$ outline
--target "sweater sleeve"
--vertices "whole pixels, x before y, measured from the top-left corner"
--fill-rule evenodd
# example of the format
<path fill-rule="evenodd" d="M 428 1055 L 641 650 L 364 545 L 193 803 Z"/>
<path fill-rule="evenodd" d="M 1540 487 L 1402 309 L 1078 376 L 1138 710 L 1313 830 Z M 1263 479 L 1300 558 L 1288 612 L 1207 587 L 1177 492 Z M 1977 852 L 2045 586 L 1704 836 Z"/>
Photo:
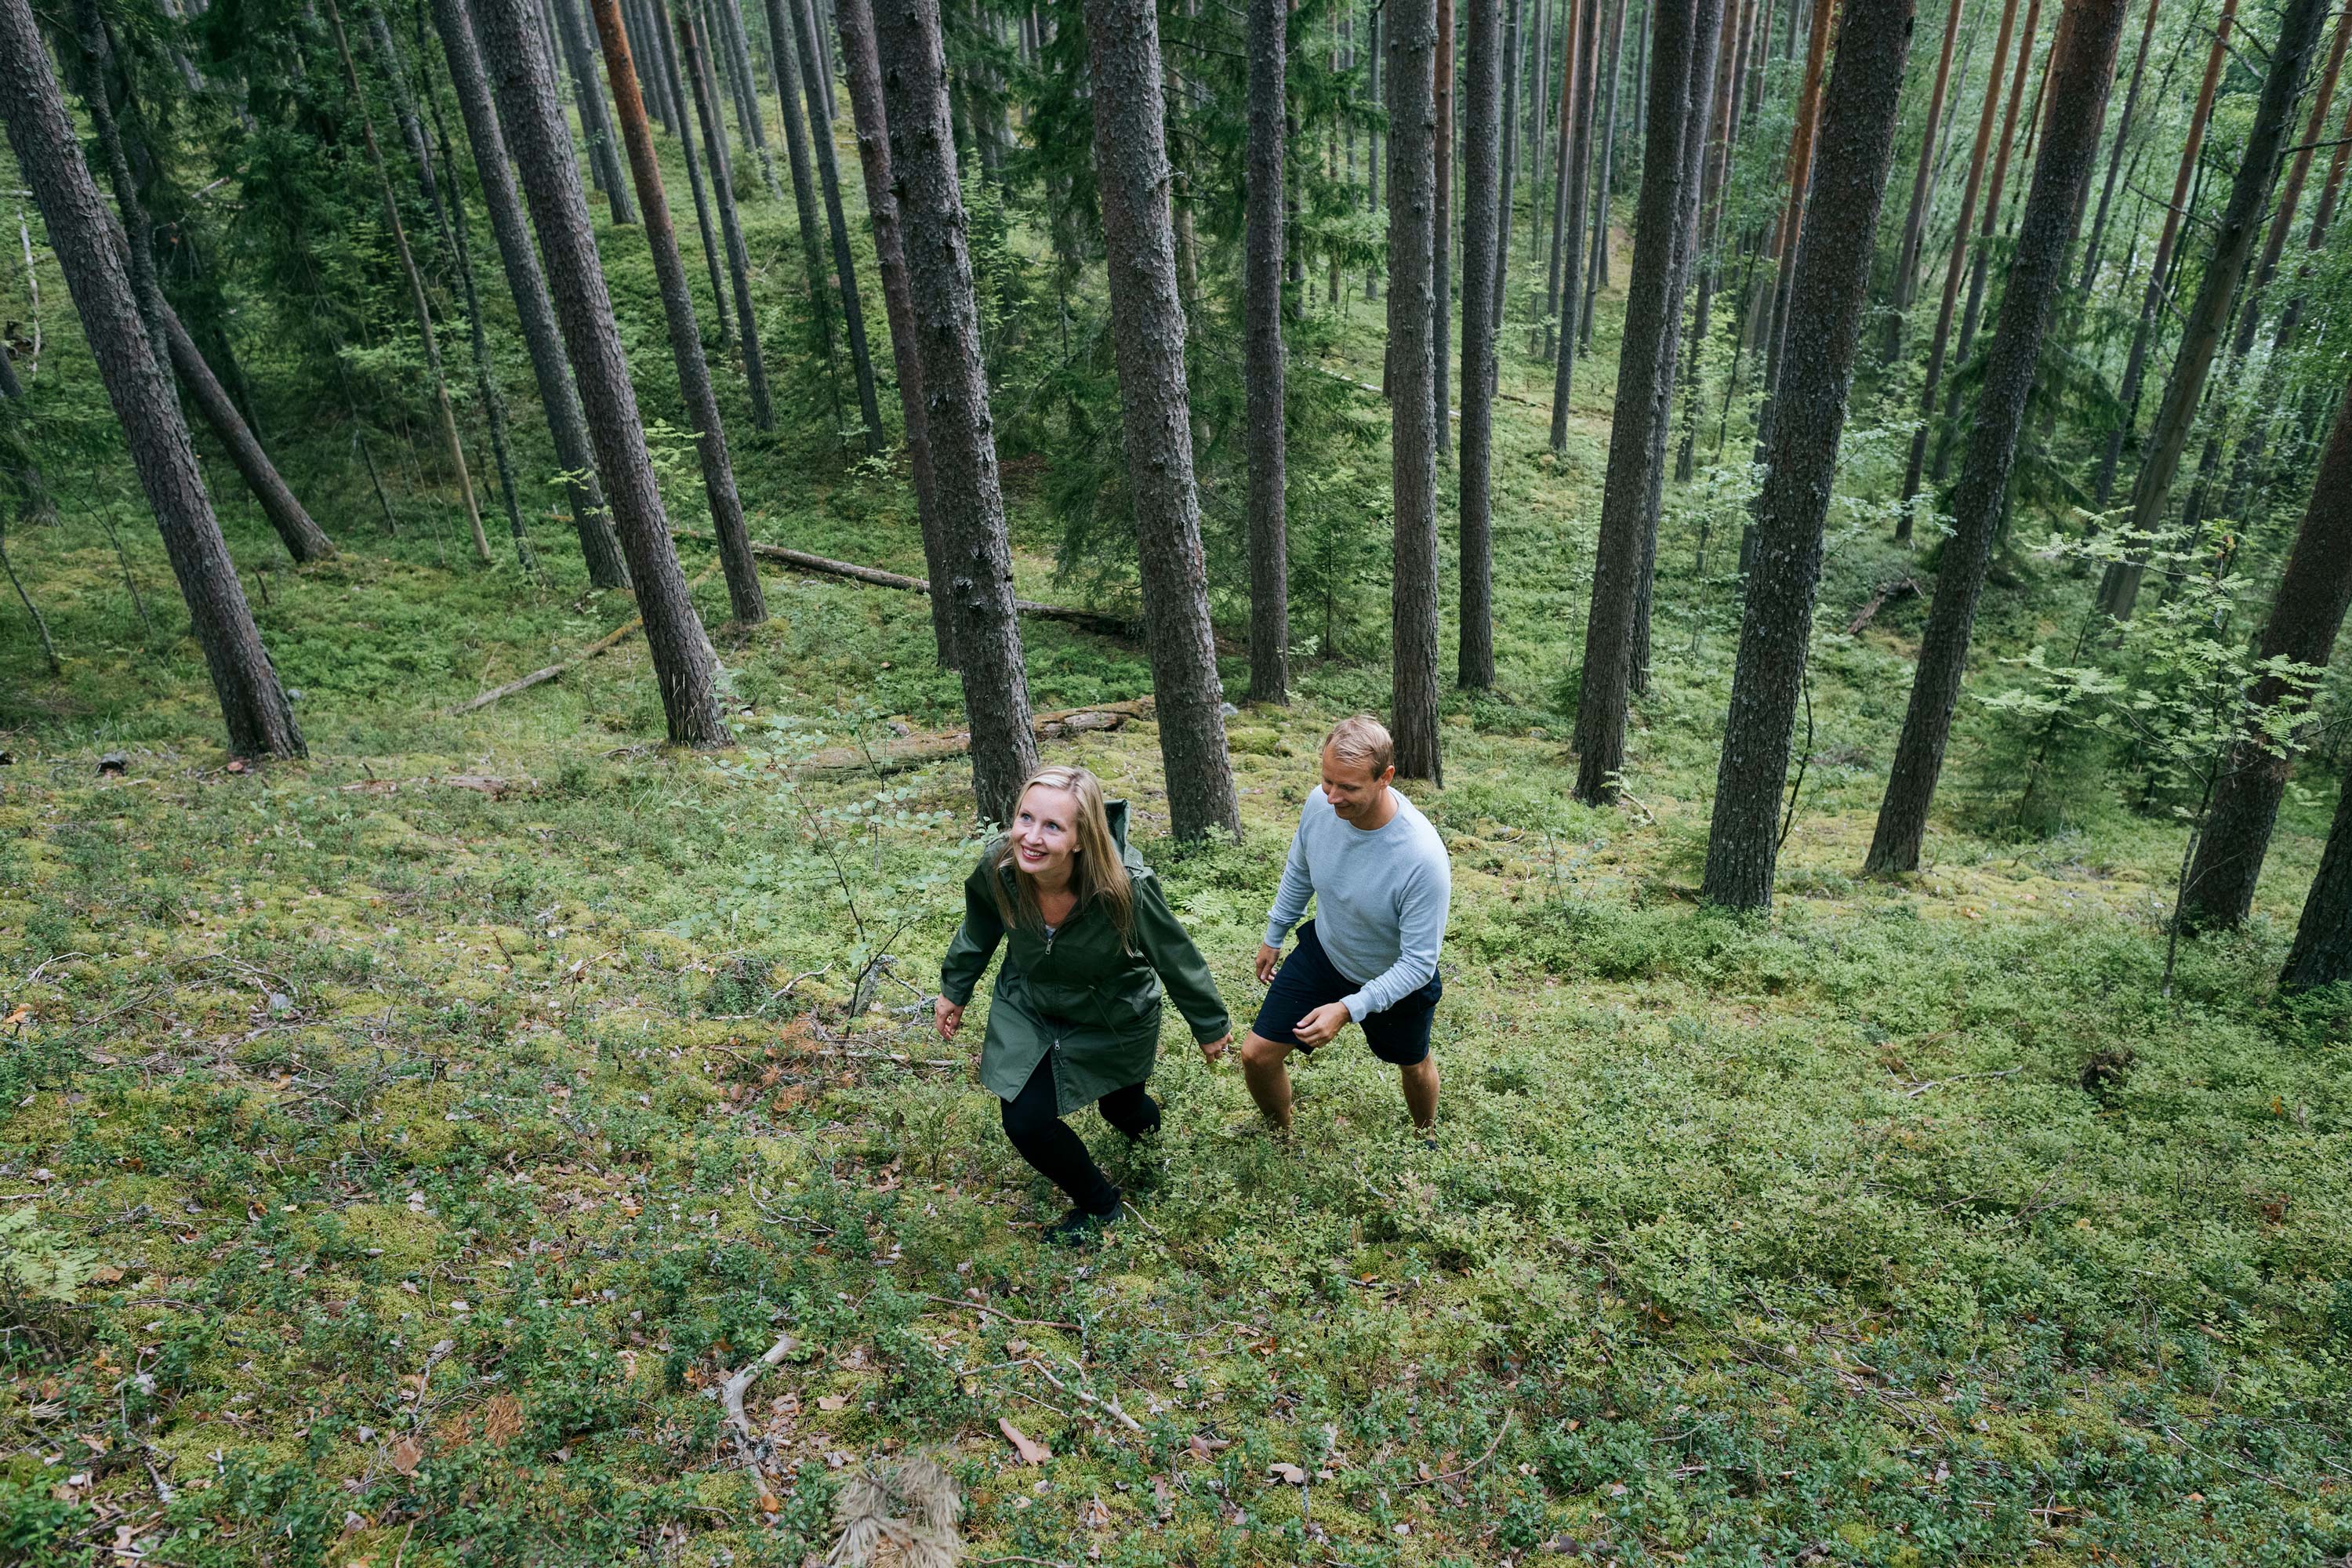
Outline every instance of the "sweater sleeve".
<path fill-rule="evenodd" d="M 1142 875 L 1132 880 L 1135 940 L 1198 1042 L 1213 1041 L 1230 1033 L 1230 1017 L 1205 962 L 1192 940 L 1169 907 L 1155 876 Z"/>
<path fill-rule="evenodd" d="M 994 874 L 990 863 L 992 857 L 985 854 L 965 883 L 965 914 L 942 963 L 941 990 L 949 1001 L 959 1006 L 967 1005 L 1003 935 L 1003 927 L 988 879 Z"/>
<path fill-rule="evenodd" d="M 1435 973 L 1450 903 L 1450 869 L 1442 857 L 1420 868 L 1403 888 L 1400 902 L 1400 957 L 1392 965 L 1357 992 L 1341 999 L 1351 1019 L 1360 1022 L 1371 1014 L 1384 1011 L 1427 984 Z"/>
<path fill-rule="evenodd" d="M 1307 814 L 1303 811 L 1299 826 L 1290 845 L 1277 893 L 1271 910 L 1264 940 L 1265 945 L 1279 950 L 1289 933 L 1305 914 L 1315 890 L 1305 846 Z M 1311 811 L 1314 803 L 1311 796 L 1307 809 Z"/>

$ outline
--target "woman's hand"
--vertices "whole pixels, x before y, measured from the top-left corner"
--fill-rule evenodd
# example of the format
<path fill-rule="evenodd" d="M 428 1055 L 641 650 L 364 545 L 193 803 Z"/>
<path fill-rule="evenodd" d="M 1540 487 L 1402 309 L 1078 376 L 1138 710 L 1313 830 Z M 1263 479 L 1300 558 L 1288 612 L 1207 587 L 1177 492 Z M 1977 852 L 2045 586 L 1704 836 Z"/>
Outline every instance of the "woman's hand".
<path fill-rule="evenodd" d="M 1213 1064 L 1223 1057 L 1231 1043 L 1231 1036 L 1230 1031 L 1214 1040 L 1197 1043 L 1205 1061 Z"/>
<path fill-rule="evenodd" d="M 943 994 L 935 998 L 934 1005 L 935 1024 L 940 1037 L 944 1040 L 953 1040 L 960 1028 L 965 1010 L 963 1005 L 953 1003 Z"/>

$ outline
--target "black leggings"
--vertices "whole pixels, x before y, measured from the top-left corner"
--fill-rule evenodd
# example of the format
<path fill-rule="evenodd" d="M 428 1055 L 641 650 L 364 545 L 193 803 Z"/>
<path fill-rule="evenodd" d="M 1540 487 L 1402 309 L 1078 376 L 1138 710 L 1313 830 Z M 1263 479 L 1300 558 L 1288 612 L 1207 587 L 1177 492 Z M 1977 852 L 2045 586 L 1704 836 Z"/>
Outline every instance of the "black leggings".
<path fill-rule="evenodd" d="M 1060 1118 L 1050 1051 L 1040 1062 L 1017 1098 L 1001 1102 L 1003 1129 L 1014 1147 L 1035 1170 L 1059 1186 L 1078 1207 L 1091 1214 L 1105 1214 L 1116 1206 L 1119 1194 L 1093 1159 L 1085 1143 Z M 1140 1138 L 1157 1130 L 1160 1123 L 1160 1107 L 1140 1083 L 1113 1090 L 1101 1098 L 1097 1107 L 1107 1122 L 1130 1138 Z"/>

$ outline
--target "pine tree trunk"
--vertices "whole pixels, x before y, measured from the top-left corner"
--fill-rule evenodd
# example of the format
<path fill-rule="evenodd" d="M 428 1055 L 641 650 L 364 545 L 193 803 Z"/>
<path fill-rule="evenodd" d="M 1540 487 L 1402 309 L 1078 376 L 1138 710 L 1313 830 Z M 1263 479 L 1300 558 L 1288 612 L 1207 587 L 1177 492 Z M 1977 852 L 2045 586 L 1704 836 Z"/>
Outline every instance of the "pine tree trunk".
<path fill-rule="evenodd" d="M 2087 296 L 2098 270 L 2110 207 L 2137 109 L 2144 75 L 2158 16 L 2159 0 L 2149 0 L 2122 110 L 2112 142 L 2104 184 L 2084 252 L 2084 264 L 2078 291 Z"/>
<path fill-rule="evenodd" d="M 486 65 L 544 256 L 550 291 L 575 375 L 600 479 L 628 563 L 673 744 L 699 748 L 724 747 L 733 742 L 716 690 L 716 659 L 692 605 L 668 530 L 591 226 L 589 211 L 558 99 L 552 62 L 531 16 L 532 0 L 478 0 L 475 15 Z"/>
<path fill-rule="evenodd" d="M 2273 333 L 2273 355 L 2292 342 L 2306 300 L 2303 290 L 2325 247 L 2326 237 L 2352 157 L 2352 99 L 2348 99 L 2346 112 L 2336 137 L 2328 172 L 2306 236 L 2305 258 L 2299 263 L 2296 275 L 2297 291 L 2281 313 Z"/>
<path fill-rule="evenodd" d="M 1894 274 L 1885 358 L 1893 362 L 1900 349 L 1902 319 L 1914 300 L 1919 254 L 1927 219 L 1932 173 L 1957 41 L 1968 0 L 1949 0 L 1942 45 L 1921 138 L 1919 155 Z"/>
<path fill-rule="evenodd" d="M 558 463 L 566 474 L 566 493 L 592 584 L 601 588 L 626 588 L 630 580 L 594 471 L 594 462 L 538 258 L 508 162 L 505 141 L 491 99 L 467 0 L 434 0 L 435 18 L 468 137 L 494 237 L 499 247 Z"/>
<path fill-rule="evenodd" d="M 1628 0 L 1615 0 L 1612 6 L 1608 49 L 1602 78 L 1607 86 L 1598 119 L 1598 167 L 1589 275 L 1583 301 L 1580 335 L 1581 346 L 1590 351 L 1597 295 L 1611 283 L 1609 246 L 1612 211 L 1613 164 L 1622 34 Z"/>
<path fill-rule="evenodd" d="M 52 246 L 181 588 L 221 707 L 230 752 L 239 756 L 305 755 L 304 742 L 253 617 L 205 489 L 171 384 L 154 352 L 125 266 L 125 248 L 82 159 L 82 153 L 27 0 L 0 0 L 0 115 L 17 164 L 46 219 Z"/>
<path fill-rule="evenodd" d="M 704 488 L 734 618 L 743 626 L 758 625 L 766 618 L 763 595 L 751 549 L 720 415 L 711 384 L 683 262 L 677 245 L 659 165 L 618 0 L 588 0 L 591 18 L 602 43 L 608 79 L 615 84 L 614 98 L 617 124 L 630 163 L 644 227 L 651 251 L 687 416 L 695 429 Z"/>
<path fill-rule="evenodd" d="M 833 378 L 834 346 L 832 300 L 825 273 L 807 125 L 803 116 L 803 93 L 794 28 L 789 11 L 793 0 L 766 0 L 772 68 L 775 76 L 785 137 L 803 266 L 816 332 L 825 369 L 827 393 L 837 426 L 840 413 L 838 389 Z"/>
<path fill-rule="evenodd" d="M 1835 474 L 1863 312 L 1868 299 L 1878 216 L 1890 170 L 1916 0 L 1849 0 L 1839 30 L 1837 65 L 1819 105 L 1819 154 L 1801 219 L 1788 302 L 1787 350 L 1765 481 L 1755 509 L 1757 543 L 1748 582 L 1741 635 L 1721 754 L 1701 897 L 1737 910 L 1770 908 L 1793 721 L 1804 676 L 1823 552 L 1823 528 Z"/>
<path fill-rule="evenodd" d="M 1559 214 L 1560 281 L 1557 345 L 1553 363 L 1555 374 L 1549 436 L 1552 452 L 1564 454 L 1571 405 L 1583 266 L 1582 251 L 1591 144 L 1599 0 L 1580 0 L 1577 31 L 1572 41 L 1575 64 L 1567 79 L 1574 98 L 1573 121 L 1562 126 L 1564 197 Z"/>
<path fill-rule="evenodd" d="M 1799 223 L 1808 190 L 1816 140 L 1826 53 L 1833 19 L 1833 0 L 1814 0 L 1805 69 L 1798 94 L 1795 121 L 1787 163 L 1789 186 L 1771 255 L 1776 264 L 1763 300 L 1758 340 L 1764 397 L 1759 411 L 1759 448 L 1771 437 L 1781 340 L 1793 274 Z"/>
<path fill-rule="evenodd" d="M 883 78 L 892 172 L 917 323 L 935 484 L 954 587 L 955 645 L 971 729 L 975 800 L 983 820 L 1006 822 L 1037 762 L 1022 647 L 1013 608 L 1011 558 L 980 341 L 966 216 L 959 188 L 938 0 L 882 0 L 873 7 L 878 52 L 892 63 Z"/>
<path fill-rule="evenodd" d="M 698 152 L 691 119 L 681 116 L 665 123 L 679 142 L 713 300 L 717 345 L 723 353 L 733 347 L 735 334 L 730 323 L 729 284 L 723 270 L 724 251 L 712 220 L 716 164 L 706 165 L 707 145 Z M 624 0 L 622 19 L 625 34 L 632 42 L 633 68 L 641 85 L 641 101 L 651 115 L 653 102 L 646 96 L 647 80 L 684 96 L 685 85 L 677 79 L 673 52 L 657 47 L 656 40 L 667 42 L 673 25 L 666 0 Z M 594 14 L 594 0 L 590 0 L 592 21 Z"/>
<path fill-rule="evenodd" d="M 2137 535 L 2151 535 L 2162 522 L 2171 486 L 2228 320 L 2232 300 L 2247 268 L 2288 141 L 2294 108 L 2329 10 L 2329 0 L 2286 0 L 2259 103 L 2194 304 L 2188 314 L 2174 366 L 2134 488 L 2127 528 Z M 2136 547 L 2131 559 L 2109 564 L 2101 586 L 2100 607 L 2118 620 L 2131 616 L 2147 560 L 2145 545 Z"/>
<path fill-rule="evenodd" d="M 1450 327 L 1452 315 L 1454 212 L 1453 179 L 1455 30 L 1454 0 L 1435 0 L 1436 33 L 1433 85 L 1435 138 L 1433 156 L 1434 174 L 1432 309 L 1432 350 L 1434 371 L 1433 446 L 1441 458 L 1452 448 Z"/>
<path fill-rule="evenodd" d="M 594 52 L 582 21 L 577 0 L 544 0 L 553 17 L 572 72 L 583 137 L 586 140 L 593 167 L 599 171 L 600 183 L 608 200 L 611 221 L 617 226 L 634 225 L 636 220 L 620 163 L 617 141 L 603 92 L 599 89 Z"/>
<path fill-rule="evenodd" d="M 1541 248 L 1546 187 L 1545 132 L 1549 123 L 1550 102 L 1550 22 L 1560 0 L 1533 0 L 1537 11 L 1530 58 L 1534 84 L 1528 109 L 1529 222 L 1529 258 L 1532 263 Z"/>
<path fill-rule="evenodd" d="M 1186 323 L 1178 293 L 1160 44 L 1154 0 L 1087 0 L 1086 10 L 1095 123 L 1095 163 L 1101 202 L 1123 437 L 1139 550 L 1140 588 L 1172 832 L 1181 841 L 1240 832 L 1238 804 L 1228 758 L 1194 481 L 1185 353 Z"/>
<path fill-rule="evenodd" d="M 744 131 L 756 153 L 763 181 L 772 196 L 780 201 L 784 199 L 784 191 L 774 166 L 759 98 L 758 77 L 752 66 L 747 32 L 738 0 L 713 0 L 713 6 L 724 28 L 726 47 L 736 76 Z"/>
<path fill-rule="evenodd" d="M 1399 776 L 1442 783 L 1436 503 L 1435 363 L 1433 308 L 1437 112 L 1434 91 L 1437 30 L 1433 0 L 1386 0 L 1389 94 L 1389 326 L 1393 512 L 1391 729 Z"/>
<path fill-rule="evenodd" d="M 884 450 L 882 427 L 858 286 L 840 189 L 830 100 L 830 63 L 809 9 L 812 0 L 781 0 L 795 13 L 797 46 L 804 87 L 813 79 L 824 89 L 808 92 L 809 120 L 831 237 L 845 331 L 864 426 L 864 446 L 870 456 Z"/>
<path fill-rule="evenodd" d="M 1692 94 L 1705 95 L 1710 83 L 1721 0 L 1653 0 L 1651 60 L 1642 186 L 1637 199 L 1633 258 L 1573 745 L 1580 757 L 1576 798 L 1592 805 L 1612 804 L 1618 796 L 1635 651 L 1634 632 L 1649 540 L 1672 402 L 1681 304 L 1678 262 L 1690 174 L 1685 148 Z"/>
<path fill-rule="evenodd" d="M 385 224 L 409 289 L 413 313 L 421 341 L 446 456 L 459 489 L 478 560 L 488 563 L 491 557 L 446 387 L 427 293 L 400 217 L 389 172 L 380 148 L 335 0 L 326 0 L 326 9 L 354 110 L 358 113 L 369 160 L 378 184 Z"/>
<path fill-rule="evenodd" d="M 723 236 L 751 409 L 755 427 L 764 431 L 774 428 L 774 417 L 751 287 L 751 264 L 734 195 L 732 173 L 710 58 L 717 41 L 704 38 L 686 0 L 673 20 L 679 61 L 688 78 L 696 115 L 711 157 L 711 183 Z M 653 0 L 658 8 L 666 0 Z"/>
<path fill-rule="evenodd" d="M 2291 694 L 2286 681 L 2266 675 L 2246 694 L 2246 735 L 2232 748 L 2221 778 L 2182 896 L 2181 918 L 2192 926 L 2233 927 L 2249 915 L 2286 781 L 2292 757 L 2260 739 L 2259 727 Z M 2352 596 L 2352 392 L 2340 402 L 2332 435 L 2315 476 L 2313 491 L 2255 649 L 2261 659 L 2284 658 L 2325 669 Z"/>
<path fill-rule="evenodd" d="M 1966 237 L 1975 215 L 2001 90 L 2001 79 L 2015 22 L 2016 0 L 2001 0 L 2002 11 L 1960 207 L 1956 221 L 1936 328 L 1932 337 L 1919 408 L 1920 423 L 1912 438 L 1895 535 L 1899 542 L 1911 538 L 1914 509 L 1909 504 L 1921 489 L 1928 441 L 1967 258 Z"/>
<path fill-rule="evenodd" d="M 1560 83 L 1549 206 L 1551 227 L 1542 330 L 1538 336 L 1540 356 L 1548 363 L 1553 363 L 1559 346 L 1567 205 L 1570 198 L 1575 97 L 1578 75 L 1579 14 L 1600 0 L 1559 0 L 1568 9 L 1561 26 Z"/>
<path fill-rule="evenodd" d="M 1916 870 L 1927 823 L 1962 683 L 1976 609 L 1987 574 L 2044 337 L 2065 283 L 2066 256 L 2097 160 L 2100 130 L 2125 17 L 2126 0 L 2065 0 L 2050 68 L 2054 79 L 2040 159 L 2032 176 L 1953 498 L 1954 532 L 1944 543 L 1935 593 L 1898 746 L 1864 865 L 1867 873 Z"/>
<path fill-rule="evenodd" d="M 1465 237 L 1462 349 L 1462 420 L 1459 517 L 1460 609 L 1457 676 L 1463 688 L 1484 690 L 1494 686 L 1495 675 L 1492 595 L 1492 403 L 1496 373 L 1494 289 L 1499 255 L 1508 247 L 1496 242 L 1508 222 L 1496 222 L 1500 194 L 1499 143 L 1503 135 L 1501 85 L 1503 40 L 1500 0 L 1466 0 L 1466 87 L 1465 161 L 1463 217 Z"/>
<path fill-rule="evenodd" d="M 1244 299 L 1248 485 L 1248 549 L 1251 583 L 1250 700 L 1285 704 L 1288 699 L 1288 621 L 1286 551 L 1285 387 L 1286 360 L 1281 317 L 1284 239 L 1286 0 L 1248 0 L 1248 121 L 1244 193 Z"/>
<path fill-rule="evenodd" d="M 2228 43 L 2239 0 L 2224 0 L 2208 56 L 2203 83 L 2187 130 L 2172 194 L 2159 236 L 2117 399 L 2124 413 L 2104 452 L 2095 487 L 2095 510 L 2105 510 L 2110 501 L 2123 448 L 2134 427 L 2151 337 L 2166 299 L 2168 279 L 2182 218 L 2192 205 L 2192 186 L 2200 177 L 2200 155 L 2211 114 L 2217 85 L 2228 58 Z"/>
<path fill-rule="evenodd" d="M 2290 994 L 2352 980 L 2352 768 L 2348 770 L 2316 875 L 2311 884 L 2294 942 L 2280 975 L 2279 989 Z"/>
<path fill-rule="evenodd" d="M 1717 244 L 1720 230 L 1722 184 L 1728 173 L 1736 140 L 1735 101 L 1740 47 L 1745 46 L 1738 20 L 1742 6 L 1727 3 L 1724 10 L 1713 92 L 1716 108 L 1709 152 L 1704 153 L 1699 197 L 1700 233 L 1709 252 Z M 1682 385 L 1683 432 L 1675 464 L 1675 480 L 1687 481 L 1694 473 L 1701 357 L 1709 331 L 1715 267 L 1711 254 L 1707 265 L 1696 267 L 1686 366 Z"/>
<path fill-rule="evenodd" d="M 941 668 L 956 668 L 953 641 L 953 589 L 931 458 L 917 328 L 891 169 L 879 57 L 869 0 L 838 0 L 836 16 L 892 349 L 927 570 L 936 652 Z"/>
<path fill-rule="evenodd" d="M 1522 0 L 1507 0 L 1501 93 L 1501 147 L 1496 214 L 1497 236 L 1494 249 L 1494 268 L 1490 292 L 1493 322 L 1498 333 L 1506 310 L 1509 256 L 1515 220 L 1515 184 L 1517 173 L 1521 88 Z"/>

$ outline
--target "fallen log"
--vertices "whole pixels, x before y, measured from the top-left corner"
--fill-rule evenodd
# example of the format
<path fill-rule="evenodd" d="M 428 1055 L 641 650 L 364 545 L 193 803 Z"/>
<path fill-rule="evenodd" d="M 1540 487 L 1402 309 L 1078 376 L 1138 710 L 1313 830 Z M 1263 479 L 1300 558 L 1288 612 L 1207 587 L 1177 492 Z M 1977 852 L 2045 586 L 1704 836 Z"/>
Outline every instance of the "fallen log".
<path fill-rule="evenodd" d="M 803 571 L 928 595 L 930 584 L 921 579 L 862 564 L 835 560 L 778 545 L 754 542 L 750 546 L 755 557 Z M 1067 623 L 1098 635 L 1130 641 L 1139 636 L 1138 624 L 1129 618 L 1087 609 L 1016 599 L 1013 605 L 1018 615 Z M 716 544 L 712 534 L 677 531 L 673 538 L 700 544 Z"/>
<path fill-rule="evenodd" d="M 534 671 L 444 710 L 444 716 L 457 716 L 489 706 L 506 698 L 559 678 L 568 670 L 613 648 L 642 625 L 642 616 L 633 616 L 619 626 L 573 656 Z M 716 568 L 716 561 L 688 584 L 689 590 L 707 581 Z"/>
<path fill-rule="evenodd" d="M 963 754 L 970 746 L 969 730 L 903 735 L 873 749 L 847 746 L 827 747 L 810 757 L 803 766 L 804 773 L 833 773 L 873 771 L 886 773 L 903 771 Z M 1147 697 L 1129 701 L 1034 714 L 1032 721 L 1034 732 L 1041 740 L 1060 740 L 1082 733 L 1117 730 L 1131 720 L 1151 717 L 1153 699 Z"/>
<path fill-rule="evenodd" d="M 1868 626 L 1885 605 L 1892 600 L 1922 594 L 1923 590 L 1916 579 L 1906 576 L 1879 584 L 1850 622 L 1846 629 L 1848 635 L 1857 635 Z"/>

